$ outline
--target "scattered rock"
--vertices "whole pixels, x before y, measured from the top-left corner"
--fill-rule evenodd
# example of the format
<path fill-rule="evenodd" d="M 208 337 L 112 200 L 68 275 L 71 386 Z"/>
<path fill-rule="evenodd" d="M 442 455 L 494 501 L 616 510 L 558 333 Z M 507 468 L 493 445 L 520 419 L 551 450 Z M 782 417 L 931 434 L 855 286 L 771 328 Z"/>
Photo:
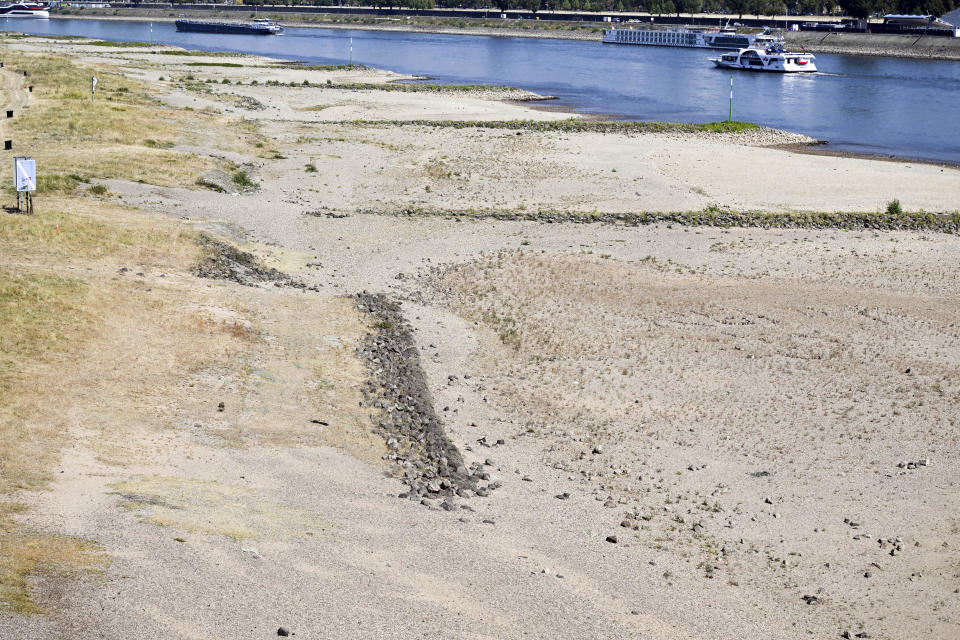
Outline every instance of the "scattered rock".
<path fill-rule="evenodd" d="M 238 107 L 246 110 L 259 111 L 265 110 L 266 106 L 258 100 L 249 96 L 239 96 L 235 102 Z"/>
<path fill-rule="evenodd" d="M 618 539 L 616 535 L 610 535 L 605 538 L 605 541 L 609 543 L 616 544 L 618 543 Z"/>
<path fill-rule="evenodd" d="M 248 553 L 253 557 L 257 559 L 263 559 L 263 556 L 255 548 L 249 547 L 251 548 L 241 548 L 241 552 Z"/>
<path fill-rule="evenodd" d="M 277 631 L 277 636 L 286 637 L 290 636 L 290 632 L 284 627 L 279 627 Z"/>

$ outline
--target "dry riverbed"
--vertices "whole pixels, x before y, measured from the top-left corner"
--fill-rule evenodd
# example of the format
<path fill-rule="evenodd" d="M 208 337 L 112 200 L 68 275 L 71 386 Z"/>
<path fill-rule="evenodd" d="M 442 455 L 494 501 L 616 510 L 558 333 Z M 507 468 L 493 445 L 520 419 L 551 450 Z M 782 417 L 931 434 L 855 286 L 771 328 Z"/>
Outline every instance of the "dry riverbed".
<path fill-rule="evenodd" d="M 281 631 L 302 637 L 947 638 L 960 634 L 958 482 L 960 381 L 960 241 L 914 214 L 917 231 L 848 228 L 883 222 L 887 203 L 896 197 L 909 212 L 955 213 L 960 171 L 948 167 L 791 153 L 778 145 L 811 142 L 791 133 L 565 125 L 568 115 L 534 109 L 522 91 L 490 87 L 397 89 L 395 75 L 361 68 L 296 68 L 249 56 L 162 53 L 177 50 L 16 38 L 4 43 L 6 98 L 29 104 L 14 144 L 47 146 L 40 168 L 47 173 L 36 217 L 3 214 L 0 259 L 0 411 L 0 634 L 3 638 L 276 637 Z M 655 225 L 563 222 L 693 212 Z M 103 96 L 92 106 L 75 86 L 96 69 Z M 746 156 L 768 170 L 749 175 L 728 171 Z M 15 71 L 29 67 L 36 90 L 27 98 Z M 813 223 L 833 228 L 759 228 Z"/>

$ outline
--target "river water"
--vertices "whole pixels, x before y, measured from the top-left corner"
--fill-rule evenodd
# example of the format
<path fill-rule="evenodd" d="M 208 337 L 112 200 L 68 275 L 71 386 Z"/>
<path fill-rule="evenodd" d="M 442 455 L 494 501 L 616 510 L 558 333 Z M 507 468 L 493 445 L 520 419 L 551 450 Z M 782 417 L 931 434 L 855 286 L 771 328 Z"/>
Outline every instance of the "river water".
<path fill-rule="evenodd" d="M 707 58 L 718 54 L 711 50 L 601 44 L 597 42 L 290 27 L 282 36 L 266 36 L 178 33 L 173 24 L 107 20 L 49 19 L 0 19 L 0 30 L 46 35 L 74 35 L 114 41 L 150 41 L 202 50 L 243 52 L 323 64 L 348 62 L 352 40 L 354 63 L 435 78 L 438 82 L 505 84 L 560 98 L 550 105 L 569 107 L 580 112 L 608 114 L 622 119 L 703 122 L 727 119 L 731 73 L 715 69 Z M 830 148 L 960 163 L 960 62 L 819 54 L 817 60 L 819 74 L 734 73 L 734 118 L 803 133 L 830 142 Z"/>

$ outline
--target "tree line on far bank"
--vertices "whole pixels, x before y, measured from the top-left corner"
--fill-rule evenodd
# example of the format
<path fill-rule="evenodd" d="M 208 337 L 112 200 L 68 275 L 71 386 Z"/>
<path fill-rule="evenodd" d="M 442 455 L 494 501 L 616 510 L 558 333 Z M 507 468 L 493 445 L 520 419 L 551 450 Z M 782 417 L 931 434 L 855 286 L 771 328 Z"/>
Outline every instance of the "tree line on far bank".
<path fill-rule="evenodd" d="M 960 0 L 372 0 L 342 0 L 341 6 L 373 6 L 377 8 L 406 8 L 422 10 L 438 8 L 461 8 L 509 10 L 521 10 L 533 12 L 557 10 L 565 11 L 606 12 L 644 12 L 657 15 L 675 15 L 705 12 L 744 15 L 834 15 L 845 14 L 855 18 L 865 18 L 875 14 L 915 14 L 941 16 L 960 6 Z M 292 5 L 329 5 L 331 0 L 242 0 L 245 5 L 281 4 Z"/>

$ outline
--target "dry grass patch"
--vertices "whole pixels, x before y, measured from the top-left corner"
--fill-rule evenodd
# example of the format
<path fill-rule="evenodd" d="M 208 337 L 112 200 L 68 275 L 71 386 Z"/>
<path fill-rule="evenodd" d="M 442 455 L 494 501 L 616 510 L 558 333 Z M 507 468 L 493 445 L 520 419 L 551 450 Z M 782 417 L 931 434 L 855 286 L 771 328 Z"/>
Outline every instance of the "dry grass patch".
<path fill-rule="evenodd" d="M 120 206 L 84 199 L 52 196 L 43 199 L 34 215 L 6 215 L 1 218 L 0 231 L 0 265 L 13 259 L 28 256 L 33 260 L 42 256 L 45 261 L 69 261 L 76 258 L 109 259 L 114 262 L 122 261 L 143 266 L 166 265 L 182 269 L 189 268 L 199 255 L 196 240 L 197 234 L 189 227 L 147 217 Z"/>
<path fill-rule="evenodd" d="M 274 539 L 289 539 L 322 532 L 330 528 L 330 524 L 311 512 L 277 504 L 261 499 L 249 489 L 210 481 L 153 475 L 136 477 L 110 485 L 120 498 L 120 505 L 141 518 L 160 526 L 166 526 L 189 532 L 224 536 L 235 539 L 267 538 Z"/>
<path fill-rule="evenodd" d="M 145 269 L 162 264 L 172 272 L 197 251 L 186 233 L 170 223 L 153 224 L 119 207 L 102 206 L 98 216 L 82 214 L 92 203 L 59 202 L 76 212 L 43 211 L 31 216 L 8 215 L 0 218 L 0 399 L 0 496 L 15 490 L 38 490 L 46 487 L 53 475 L 61 450 L 73 437 L 72 426 L 110 420 L 101 403 L 110 397 L 98 392 L 98 384 L 130 354 L 104 348 L 111 323 L 143 307 L 145 293 L 135 284 L 116 279 L 116 260 Z M 99 564 L 95 546 L 80 540 L 35 532 L 12 515 L 25 509 L 10 505 L 0 508 L 0 607 L 24 613 L 42 612 L 31 594 L 29 576 L 43 572 L 70 575 Z"/>
<path fill-rule="evenodd" d="M 155 315 L 149 309 L 154 303 L 134 280 L 116 280 L 118 263 L 146 271 L 161 265 L 172 272 L 190 265 L 198 254 L 191 232 L 169 223 L 156 223 L 117 207 L 101 206 L 97 216 L 79 212 L 91 209 L 92 203 L 65 201 L 56 203 L 77 212 L 43 211 L 31 216 L 7 215 L 0 222 L 0 383 L 5 400 L 0 406 L 0 441 L 3 455 L 0 459 L 0 494 L 15 489 L 39 490 L 50 480 L 50 468 L 67 437 L 63 417 L 73 393 L 67 382 L 89 387 L 90 381 L 76 380 L 76 361 L 92 341 L 103 335 L 104 326 L 137 310 L 139 301 L 147 304 L 146 316 Z M 70 266 L 80 259 L 89 267 L 80 270 Z M 63 392 L 59 401 L 51 403 L 55 390 Z"/>
<path fill-rule="evenodd" d="M 106 558 L 98 546 L 86 541 L 70 537 L 44 534 L 31 531 L 11 516 L 26 511 L 26 507 L 21 504 L 0 502 L 0 611 L 7 610 L 22 614 L 45 614 L 44 608 L 31 599 L 29 582 L 30 578 L 42 573 L 69 577 L 96 571 L 106 563 Z"/>
<path fill-rule="evenodd" d="M 327 445 L 340 448 L 363 460 L 378 464 L 384 451 L 382 439 L 370 435 L 368 415 L 360 406 L 360 389 L 367 374 L 364 364 L 356 357 L 355 351 L 367 330 L 367 324 L 350 299 L 291 295 L 278 296 L 274 291 L 252 290 L 245 299 L 242 315 L 249 326 L 217 309 L 202 306 L 192 311 L 201 323 L 214 318 L 239 333 L 255 333 L 259 339 L 250 342 L 235 356 L 233 372 L 213 378 L 209 367 L 187 367 L 180 386 L 189 389 L 172 420 L 202 439 L 231 446 Z M 221 399 L 226 403 L 224 411 L 218 412 L 213 409 Z"/>
<path fill-rule="evenodd" d="M 48 176 L 73 174 L 86 180 L 93 178 L 119 178 L 144 181 L 163 186 L 190 186 L 198 174 L 218 165 L 213 159 L 169 149 L 176 145 L 211 145 L 237 151 L 251 151 L 258 140 L 255 129 L 243 122 L 215 115 L 178 109 L 164 105 L 154 98 L 151 87 L 103 66 L 81 65 L 61 56 L 34 54 L 4 50 L 5 68 L 29 71 L 28 81 L 34 85 L 29 108 L 16 113 L 16 146 L 30 150 L 37 161 L 41 189 L 62 189 L 76 186 L 66 182 L 52 182 Z M 90 78 L 94 74 L 98 79 L 97 99 L 90 100 Z M 9 169 L 4 166 L 0 180 Z"/>
<path fill-rule="evenodd" d="M 89 326 L 96 316 L 88 308 L 91 296 L 87 283 L 78 279 L 46 274 L 16 272 L 0 269 L 0 395 L 6 399 L 0 406 L 0 494 L 16 489 L 34 490 L 42 487 L 50 480 L 50 469 L 67 437 L 56 424 L 42 425 L 33 421 L 40 403 L 38 387 L 40 382 L 33 374 L 42 368 L 51 367 L 75 354 L 79 346 L 90 334 Z"/>

